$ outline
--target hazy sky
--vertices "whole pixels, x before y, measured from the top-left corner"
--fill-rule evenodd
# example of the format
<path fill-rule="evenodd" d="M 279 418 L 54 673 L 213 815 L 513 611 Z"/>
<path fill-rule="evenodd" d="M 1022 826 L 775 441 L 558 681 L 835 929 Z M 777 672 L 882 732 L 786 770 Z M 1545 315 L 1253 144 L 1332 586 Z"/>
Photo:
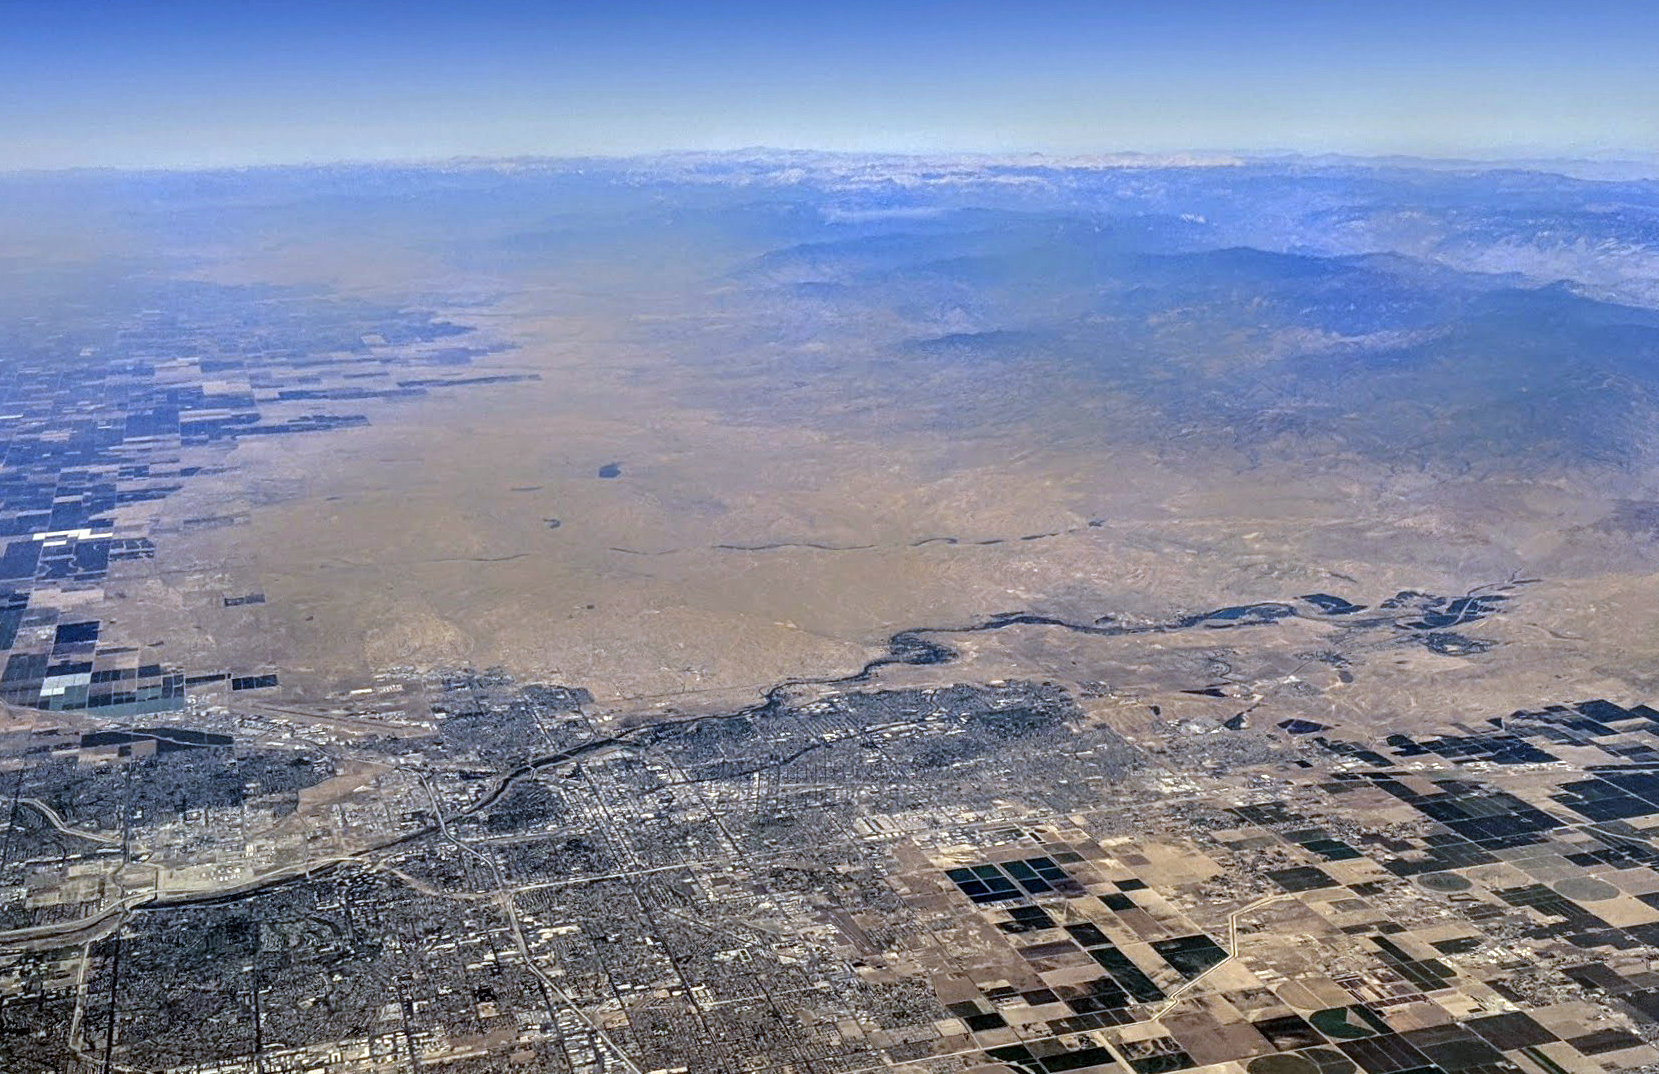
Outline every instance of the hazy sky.
<path fill-rule="evenodd" d="M 1282 0 L 913 3 L 900 0 L 634 3 L 294 0 L 267 2 L 0 0 L 0 169 L 73 165 L 184 165 L 521 154 L 608 154 L 763 145 L 830 149 L 1094 152 L 1194 148 L 1474 154 L 1615 150 L 1659 154 L 1659 0 L 1459 0 L 1367 2 Z"/>

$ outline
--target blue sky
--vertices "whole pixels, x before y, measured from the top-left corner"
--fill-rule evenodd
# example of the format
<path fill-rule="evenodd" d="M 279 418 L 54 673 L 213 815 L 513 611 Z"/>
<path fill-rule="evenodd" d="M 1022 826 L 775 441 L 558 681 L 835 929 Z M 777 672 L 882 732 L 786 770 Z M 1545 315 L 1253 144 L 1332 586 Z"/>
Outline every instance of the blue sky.
<path fill-rule="evenodd" d="M 1546 5 L 1535 0 L 1160 2 L 1023 3 L 703 2 L 316 2 L 0 0 L 0 169 L 93 165 L 180 166 L 534 154 L 611 154 L 761 145 L 848 150 L 1097 152 L 1196 148 L 1426 154 L 1659 153 L 1659 1 L 1594 0 Z"/>

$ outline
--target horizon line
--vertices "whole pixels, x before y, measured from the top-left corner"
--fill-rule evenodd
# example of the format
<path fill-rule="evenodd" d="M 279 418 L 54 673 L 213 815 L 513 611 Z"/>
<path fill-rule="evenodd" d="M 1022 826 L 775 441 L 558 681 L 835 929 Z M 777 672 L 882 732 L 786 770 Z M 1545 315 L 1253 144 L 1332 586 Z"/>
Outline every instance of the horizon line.
<path fill-rule="evenodd" d="M 0 169 L 0 179 L 101 174 L 233 174 L 339 168 L 484 169 L 503 166 L 626 165 L 698 159 L 759 162 L 762 158 L 835 161 L 971 162 L 982 165 L 1011 164 L 1080 168 L 1237 167 L 1259 164 L 1339 162 L 1354 165 L 1386 165 L 1493 170 L 1547 171 L 1546 165 L 1581 165 L 1651 169 L 1653 178 L 1659 178 L 1659 151 L 1630 149 L 1477 151 L 1450 155 L 1426 153 L 1364 153 L 1335 150 L 1308 151 L 1288 148 L 1148 150 L 1118 149 L 1089 152 L 1029 150 L 945 149 L 883 150 L 833 149 L 755 145 L 723 149 L 669 148 L 627 153 L 573 153 L 459 154 L 447 156 L 379 156 L 302 159 L 237 163 L 73 164 Z"/>

